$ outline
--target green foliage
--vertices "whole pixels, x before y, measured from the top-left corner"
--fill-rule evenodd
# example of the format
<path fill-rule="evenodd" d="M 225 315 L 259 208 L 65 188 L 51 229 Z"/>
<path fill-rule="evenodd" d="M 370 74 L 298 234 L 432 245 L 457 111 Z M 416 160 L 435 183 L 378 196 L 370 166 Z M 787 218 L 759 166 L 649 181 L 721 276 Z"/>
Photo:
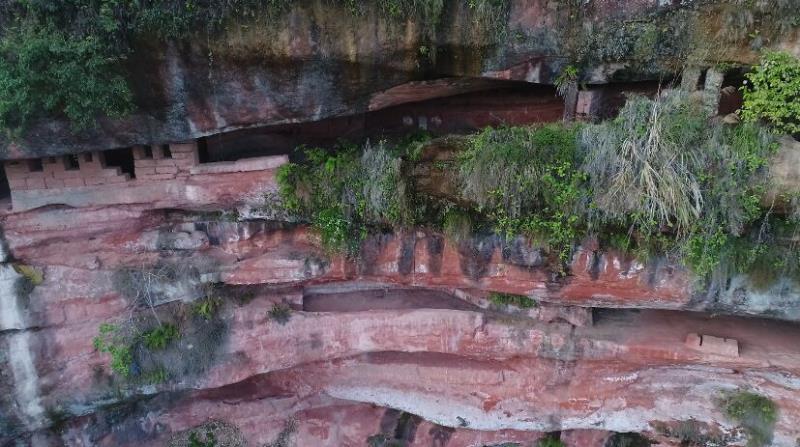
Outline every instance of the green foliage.
<path fill-rule="evenodd" d="M 569 88 L 576 85 L 578 78 L 578 69 L 572 65 L 568 65 L 562 70 L 556 78 L 554 83 L 560 96 L 565 97 L 567 93 Z"/>
<path fill-rule="evenodd" d="M 489 229 L 507 238 L 523 236 L 549 253 L 552 266 L 562 269 L 569 263 L 573 247 L 588 233 L 597 235 L 602 244 L 633 253 L 644 260 L 655 253 L 683 261 L 702 279 L 758 270 L 761 278 L 768 281 L 770 272 L 799 272 L 797 257 L 792 248 L 780 249 L 791 237 L 774 218 L 760 209 L 768 160 L 777 150 L 776 136 L 755 122 L 731 126 L 709 119 L 702 103 L 682 92 L 667 91 L 654 98 L 632 97 L 614 121 L 587 125 L 550 124 L 545 126 L 488 128 L 457 142 L 433 142 L 427 148 L 461 148 L 453 160 L 425 157 L 419 145 L 367 145 L 360 151 L 349 145 L 332 154 L 318 149 L 305 151 L 305 162 L 283 166 L 278 175 L 281 198 L 288 211 L 314 224 L 327 248 L 356 255 L 362 240 L 369 234 L 411 225 L 427 225 L 443 230 L 449 239 L 460 244 L 477 232 Z M 456 180 L 455 192 L 430 191 L 430 185 L 418 192 L 414 177 L 416 172 L 433 172 L 437 178 Z"/>
<path fill-rule="evenodd" d="M 443 232 L 450 240 L 456 243 L 460 243 L 466 241 L 472 236 L 474 224 L 470 215 L 467 211 L 454 207 L 450 207 L 445 213 L 443 219 Z"/>
<path fill-rule="evenodd" d="M 742 238 L 762 215 L 760 207 L 761 187 L 768 158 L 777 150 L 776 137 L 756 124 L 747 123 L 737 126 L 726 126 L 712 122 L 706 117 L 701 104 L 679 92 L 668 92 L 656 99 L 636 98 L 630 100 L 614 121 L 585 127 L 581 140 L 587 154 L 583 168 L 590 180 L 593 199 L 589 227 L 600 232 L 610 227 L 619 229 L 626 237 L 606 237 L 629 249 L 661 252 L 679 256 L 701 277 L 706 277 L 723 268 L 737 270 L 748 267 L 743 261 L 745 246 Z"/>
<path fill-rule="evenodd" d="M 96 350 L 102 353 L 109 353 L 111 358 L 110 365 L 113 372 L 125 378 L 130 377 L 133 358 L 131 347 L 125 337 L 121 332 L 118 326 L 107 323 L 102 323 L 99 328 L 99 335 L 93 339 L 93 345 Z"/>
<path fill-rule="evenodd" d="M 458 157 L 459 176 L 465 199 L 475 201 L 479 212 L 486 214 L 498 232 L 508 237 L 523 234 L 551 249 L 562 262 L 567 261 L 581 224 L 580 207 L 587 192 L 583 187 L 585 177 L 578 168 L 577 135 L 580 127 L 552 124 L 539 127 L 525 127 L 487 128 L 470 139 L 467 150 Z"/>
<path fill-rule="evenodd" d="M 381 141 L 376 145 L 366 144 L 360 154 L 354 146 L 341 146 L 336 154 L 329 154 L 320 149 L 308 149 L 304 151 L 306 162 L 302 164 L 287 164 L 279 169 L 277 177 L 280 196 L 287 211 L 310 221 L 321 237 L 323 245 L 333 252 L 343 252 L 353 255 L 357 253 L 361 242 L 371 230 L 410 224 L 415 220 L 410 204 L 410 192 L 402 172 L 401 147 L 390 147 L 387 142 Z"/>
<path fill-rule="evenodd" d="M 523 309 L 527 309 L 537 307 L 537 303 L 534 299 L 521 295 L 510 294 L 506 293 L 492 292 L 489 295 L 489 300 L 494 303 L 500 305 L 512 305 Z"/>
<path fill-rule="evenodd" d="M 33 286 L 41 285 L 44 279 L 44 276 L 41 270 L 33 266 L 28 265 L 24 264 L 16 263 L 13 266 L 14 270 L 28 280 Z"/>
<path fill-rule="evenodd" d="M 540 439 L 537 444 L 537 447 L 565 447 L 565 444 L 559 439 L 551 436 L 547 436 L 547 437 Z"/>
<path fill-rule="evenodd" d="M 174 324 L 163 324 L 142 334 L 144 345 L 151 350 L 163 350 L 167 345 L 180 336 L 178 329 Z"/>
<path fill-rule="evenodd" d="M 771 444 L 774 426 L 777 420 L 778 406 L 768 398 L 751 392 L 740 391 L 724 398 L 723 408 L 726 415 L 741 425 L 746 431 L 748 435 L 747 447 L 761 447 Z"/>
<path fill-rule="evenodd" d="M 290 8 L 299 2 L 295 0 L 233 0 L 212 2 L 196 0 L 137 1 L 131 0 L 80 0 L 60 2 L 21 0 L 0 1 L 0 16 L 8 27 L 0 44 L 0 126 L 15 133 L 21 132 L 33 121 L 40 118 L 67 118 L 76 131 L 92 126 L 100 116 L 120 117 L 132 111 L 133 103 L 128 80 L 122 76 L 122 62 L 133 49 L 133 42 L 155 37 L 160 40 L 189 38 L 193 33 L 204 32 L 205 38 L 226 28 L 233 20 L 265 20 L 269 24 L 277 23 Z M 333 0 L 330 7 L 344 8 L 357 16 L 373 10 L 389 22 L 402 22 L 410 18 L 422 23 L 424 29 L 436 30 L 444 10 L 444 0 L 376 0 L 368 2 L 353 0 Z M 496 30 L 504 26 L 509 8 L 509 0 L 469 0 L 469 11 L 475 25 L 483 29 Z"/>
<path fill-rule="evenodd" d="M 99 38 L 94 36 L 78 37 L 67 34 L 52 26 L 36 27 L 25 25 L 10 30 L 0 41 L 0 126 L 18 134 L 33 120 L 47 116 L 66 117 L 77 131 L 92 125 L 98 116 L 122 116 L 132 109 L 131 93 L 118 68 L 119 56 L 112 55 Z"/>
<path fill-rule="evenodd" d="M 213 433 L 209 431 L 206 434 L 204 440 L 200 440 L 201 436 L 196 432 L 190 433 L 188 440 L 188 447 L 217 447 L 216 439 Z"/>
<path fill-rule="evenodd" d="M 28 299 L 33 290 L 44 281 L 44 276 L 41 270 L 33 266 L 17 263 L 13 264 L 14 270 L 22 276 L 16 281 L 14 290 L 16 295 L 24 299 Z"/>
<path fill-rule="evenodd" d="M 291 318 L 292 309 L 288 304 L 284 303 L 275 303 L 272 307 L 267 313 L 267 317 L 271 320 L 276 322 L 284 326 Z"/>
<path fill-rule="evenodd" d="M 216 313 L 222 305 L 222 301 L 218 298 L 211 295 L 209 295 L 195 303 L 192 309 L 193 313 L 198 316 L 206 320 L 210 320 Z"/>
<path fill-rule="evenodd" d="M 746 74 L 746 85 L 741 88 L 743 95 L 743 106 L 740 112 L 744 120 L 753 122 L 762 120 L 768 123 L 778 131 L 790 134 L 800 133 L 800 60 L 787 53 L 781 52 L 768 52 L 761 58 L 761 63 L 750 72 Z"/>

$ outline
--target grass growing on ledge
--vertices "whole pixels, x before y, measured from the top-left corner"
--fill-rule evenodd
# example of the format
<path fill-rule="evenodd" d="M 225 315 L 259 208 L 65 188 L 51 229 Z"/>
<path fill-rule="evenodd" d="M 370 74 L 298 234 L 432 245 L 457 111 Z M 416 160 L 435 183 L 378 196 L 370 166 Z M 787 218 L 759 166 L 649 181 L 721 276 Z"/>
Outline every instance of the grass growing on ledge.
<path fill-rule="evenodd" d="M 489 295 L 489 300 L 493 303 L 499 305 L 512 305 L 522 309 L 530 309 L 538 306 L 538 303 L 534 299 L 521 295 L 510 294 L 506 293 L 492 292 Z"/>
<path fill-rule="evenodd" d="M 778 408 L 769 398 L 750 392 L 740 391 L 725 398 L 723 402 L 723 408 L 726 415 L 741 425 L 748 434 L 748 447 L 761 447 L 771 444 L 774 426 L 777 420 Z"/>
<path fill-rule="evenodd" d="M 797 223 L 761 208 L 769 157 L 777 151 L 776 136 L 755 122 L 728 126 L 708 118 L 698 99 L 677 91 L 666 91 L 654 99 L 639 97 L 631 98 L 616 119 L 604 123 L 582 125 L 552 124 L 536 126 L 488 128 L 457 142 L 462 148 L 450 161 L 422 159 L 419 151 L 383 143 L 361 149 L 350 146 L 331 154 L 320 150 L 307 151 L 306 161 L 282 167 L 279 175 L 280 195 L 289 211 L 312 223 L 327 248 L 356 257 L 365 236 L 396 228 L 424 226 L 443 230 L 450 240 L 460 244 L 477 231 L 489 230 L 508 239 L 521 235 L 543 250 L 554 273 L 565 273 L 575 248 L 586 235 L 596 235 L 603 245 L 619 248 L 644 259 L 655 254 L 688 265 L 700 279 L 722 278 L 739 273 L 756 272 L 764 279 L 767 271 L 800 272 L 800 257 L 781 247 L 797 233 Z M 456 183 L 455 191 L 431 193 L 418 192 L 412 172 L 435 172 L 437 181 Z"/>

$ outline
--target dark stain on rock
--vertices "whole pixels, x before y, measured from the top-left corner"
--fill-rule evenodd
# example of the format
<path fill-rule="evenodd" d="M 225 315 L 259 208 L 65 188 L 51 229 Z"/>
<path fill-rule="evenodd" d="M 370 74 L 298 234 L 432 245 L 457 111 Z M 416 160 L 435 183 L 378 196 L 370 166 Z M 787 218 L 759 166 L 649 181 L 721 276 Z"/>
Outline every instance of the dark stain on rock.
<path fill-rule="evenodd" d="M 362 242 L 357 262 L 359 274 L 370 275 L 375 274 L 375 269 L 378 259 L 383 251 L 385 246 L 392 241 L 396 236 L 392 233 L 383 233 L 370 236 Z"/>
<path fill-rule="evenodd" d="M 413 444 L 415 437 L 417 428 L 422 419 L 421 417 L 405 412 L 399 417 L 394 433 L 395 433 L 395 439 L 404 441 L 409 445 Z"/>
<path fill-rule="evenodd" d="M 591 261 L 589 268 L 589 272 L 591 279 L 595 281 L 599 279 L 600 270 L 600 266 L 602 262 L 603 257 L 602 253 L 597 251 L 593 251 L 591 255 L 592 256 Z"/>
<path fill-rule="evenodd" d="M 475 235 L 474 237 L 459 244 L 460 266 L 463 274 L 475 280 L 478 280 L 487 274 L 489 264 L 497 244 L 497 236 L 493 235 Z"/>
<path fill-rule="evenodd" d="M 385 410 L 385 411 L 381 419 L 380 424 L 380 433 L 392 433 L 395 429 L 398 423 L 399 418 L 402 413 L 402 411 L 389 408 Z"/>
<path fill-rule="evenodd" d="M 426 236 L 425 240 L 428 257 L 428 267 L 431 274 L 436 275 L 440 275 L 441 270 L 444 246 L 444 238 L 440 235 L 431 234 Z"/>
<path fill-rule="evenodd" d="M 502 248 L 502 254 L 504 262 L 523 267 L 531 268 L 540 267 L 544 264 L 544 260 L 541 248 L 533 246 L 529 241 L 521 237 L 517 237 L 512 240 L 504 242 Z"/>
<path fill-rule="evenodd" d="M 444 447 L 447 445 L 455 430 L 454 428 L 436 425 L 429 430 L 429 434 L 431 437 L 431 447 Z"/>
<path fill-rule="evenodd" d="M 401 236 L 401 241 L 400 254 L 398 262 L 398 270 L 403 275 L 408 275 L 414 272 L 415 256 L 416 235 L 411 231 L 410 233 L 406 233 Z"/>

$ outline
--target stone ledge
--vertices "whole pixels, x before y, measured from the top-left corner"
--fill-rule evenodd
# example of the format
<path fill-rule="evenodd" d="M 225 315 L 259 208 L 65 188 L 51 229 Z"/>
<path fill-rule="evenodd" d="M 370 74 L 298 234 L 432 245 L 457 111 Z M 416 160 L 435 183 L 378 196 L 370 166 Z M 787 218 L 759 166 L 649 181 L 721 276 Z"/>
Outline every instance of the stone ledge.
<path fill-rule="evenodd" d="M 192 167 L 190 171 L 193 174 L 214 174 L 221 173 L 242 172 L 274 169 L 284 164 L 288 163 L 288 155 L 281 155 L 279 156 L 272 156 L 242 159 L 237 161 L 208 163 Z"/>

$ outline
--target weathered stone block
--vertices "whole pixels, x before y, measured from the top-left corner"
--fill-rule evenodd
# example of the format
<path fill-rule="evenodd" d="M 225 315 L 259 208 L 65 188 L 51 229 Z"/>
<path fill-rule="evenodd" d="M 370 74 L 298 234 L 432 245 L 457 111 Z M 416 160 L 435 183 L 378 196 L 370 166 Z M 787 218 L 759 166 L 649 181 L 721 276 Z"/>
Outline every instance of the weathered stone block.
<path fill-rule="evenodd" d="M 85 182 L 83 178 L 67 178 L 69 179 L 64 179 L 64 186 L 67 187 L 78 187 L 85 186 Z"/>
<path fill-rule="evenodd" d="M 685 342 L 686 346 L 692 349 L 715 355 L 720 355 L 730 357 L 739 357 L 739 352 L 738 341 L 734 339 L 723 338 L 707 335 L 702 335 L 694 333 L 687 334 Z"/>

